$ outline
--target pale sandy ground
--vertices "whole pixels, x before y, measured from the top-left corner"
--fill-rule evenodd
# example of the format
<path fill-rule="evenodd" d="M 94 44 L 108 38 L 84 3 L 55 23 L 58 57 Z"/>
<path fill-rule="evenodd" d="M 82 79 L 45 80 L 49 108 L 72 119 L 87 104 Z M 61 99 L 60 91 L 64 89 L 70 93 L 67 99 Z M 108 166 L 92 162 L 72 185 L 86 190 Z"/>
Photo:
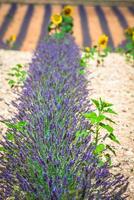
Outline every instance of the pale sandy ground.
<path fill-rule="evenodd" d="M 121 172 L 126 176 L 129 176 L 129 185 L 127 193 L 129 194 L 128 200 L 134 200 L 134 124 L 133 126 L 134 120 L 134 67 L 125 62 L 125 59 L 121 56 L 116 54 L 112 54 L 107 57 L 103 66 L 96 67 L 93 63 L 90 67 L 89 65 L 86 75 L 89 80 L 91 80 L 91 85 L 88 86 L 89 90 L 89 97 L 96 98 L 102 97 L 105 100 L 114 103 L 114 109 L 119 113 L 116 119 L 118 126 L 116 126 L 116 133 L 120 139 L 121 145 L 116 145 L 117 153 L 117 157 L 113 158 L 115 164 L 121 163 L 119 168 L 114 170 Z M 25 63 L 29 63 L 31 59 L 31 53 L 27 52 L 7 51 L 0 50 L 0 115 L 10 119 L 12 109 L 11 102 L 13 100 L 17 97 L 8 85 L 6 80 L 8 76 L 7 74 L 10 68 L 19 63 L 23 64 Z M 3 128 L 0 123 L 0 129 L 3 130 Z M 92 93 L 90 90 L 92 87 Z"/>
<path fill-rule="evenodd" d="M 118 114 L 115 118 L 117 124 L 115 127 L 115 133 L 118 137 L 122 145 L 115 145 L 116 149 L 117 156 L 113 158 L 113 163 L 116 164 L 120 163 L 120 167 L 117 169 L 113 169 L 122 173 L 127 176 L 129 176 L 129 185 L 127 193 L 131 196 L 127 200 L 134 200 L 134 67 L 126 62 L 124 57 L 113 53 L 106 58 L 103 66 L 96 67 L 95 64 L 89 65 L 88 70 L 91 74 L 87 72 L 87 78 L 92 81 L 90 86 L 90 83 L 88 87 L 89 89 L 89 97 L 96 98 L 102 97 L 102 99 L 106 101 L 114 104 L 114 110 L 116 110 Z M 94 91 L 90 92 L 90 90 L 91 89 Z"/>
<path fill-rule="evenodd" d="M 12 100 L 16 100 L 15 99 L 17 96 L 17 94 L 12 90 L 8 84 L 8 80 L 7 80 L 9 77 L 8 73 L 9 73 L 11 68 L 15 66 L 17 64 L 23 64 L 25 65 L 25 69 L 28 69 L 28 64 L 31 60 L 31 53 L 27 52 L 23 53 L 22 51 L 21 53 L 17 51 L 8 51 L 0 50 L 0 116 L 4 117 L 4 118 L 8 119 L 12 117 L 12 112 L 15 112 L 15 110 L 11 104 Z M 5 131 L 5 127 L 1 124 L 0 125 L 0 140 L 1 138 L 1 134 L 3 133 L 3 128 Z M 2 133 L 1 132 L 2 130 Z"/>

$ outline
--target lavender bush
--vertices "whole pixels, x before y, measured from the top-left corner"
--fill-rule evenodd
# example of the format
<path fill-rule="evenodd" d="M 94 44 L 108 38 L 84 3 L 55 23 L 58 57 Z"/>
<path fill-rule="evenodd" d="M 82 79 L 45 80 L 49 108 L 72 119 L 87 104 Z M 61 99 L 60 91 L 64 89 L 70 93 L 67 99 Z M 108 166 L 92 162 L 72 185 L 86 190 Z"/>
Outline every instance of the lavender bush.
<path fill-rule="evenodd" d="M 9 127 L 5 137 L 5 141 L 1 142 L 1 159 L 0 163 L 1 171 L 0 177 L 1 183 L 1 199 L 6 199 L 33 200 L 95 200 L 99 200 L 104 199 L 108 200 L 123 199 L 122 195 L 125 189 L 126 185 L 125 179 L 119 175 L 113 176 L 109 171 L 107 165 L 100 167 L 96 158 L 92 152 L 94 148 L 90 143 L 90 134 L 85 131 L 89 126 L 83 117 L 82 113 L 91 110 L 90 103 L 87 98 L 87 93 L 86 86 L 87 82 L 84 77 L 78 72 L 83 68 L 79 66 L 80 54 L 79 50 L 71 36 L 67 35 L 64 39 L 58 40 L 50 36 L 41 42 L 36 52 L 30 65 L 29 74 L 24 86 L 23 91 L 17 103 L 14 102 L 14 106 L 18 108 L 18 113 L 11 122 L 4 122 Z M 83 131 L 83 137 L 78 137 L 78 131 Z"/>

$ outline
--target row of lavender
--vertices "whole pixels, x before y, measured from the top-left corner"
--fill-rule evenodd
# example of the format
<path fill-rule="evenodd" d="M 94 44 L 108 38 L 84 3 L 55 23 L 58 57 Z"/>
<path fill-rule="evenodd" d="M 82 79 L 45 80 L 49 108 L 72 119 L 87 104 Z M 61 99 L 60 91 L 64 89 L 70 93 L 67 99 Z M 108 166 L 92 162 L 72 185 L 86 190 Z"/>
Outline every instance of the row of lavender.
<path fill-rule="evenodd" d="M 91 139 L 90 136 L 80 138 L 76 138 L 76 132 L 89 129 L 89 125 L 83 117 L 81 113 L 91 110 L 89 101 L 87 97 L 88 92 L 86 88 L 87 82 L 83 75 L 78 72 L 81 68 L 79 63 L 80 59 L 80 52 L 73 39 L 69 34 L 65 38 L 57 40 L 52 36 L 48 36 L 45 40 L 41 42 L 33 58 L 29 71 L 29 76 L 26 81 L 21 95 L 17 103 L 13 103 L 18 109 L 18 113 L 11 123 L 7 122 L 8 130 L 5 137 L 5 141 L 1 142 L 2 146 L 0 166 L 1 167 L 0 182 L 1 199 L 38 200 L 84 200 L 88 199 L 97 200 L 105 199 L 109 200 L 116 199 L 123 199 L 122 195 L 125 189 L 125 181 L 123 177 L 119 175 L 114 176 L 110 173 L 107 165 L 99 167 L 97 159 L 93 153 L 94 147 L 90 144 Z"/>

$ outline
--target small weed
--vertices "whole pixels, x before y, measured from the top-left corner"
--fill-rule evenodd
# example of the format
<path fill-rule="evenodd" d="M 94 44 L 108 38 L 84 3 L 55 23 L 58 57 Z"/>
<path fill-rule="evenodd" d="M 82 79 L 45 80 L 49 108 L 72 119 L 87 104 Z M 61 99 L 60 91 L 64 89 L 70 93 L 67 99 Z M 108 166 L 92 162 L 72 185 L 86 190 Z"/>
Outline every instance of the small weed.
<path fill-rule="evenodd" d="M 89 60 L 96 60 L 96 66 L 101 66 L 99 65 L 103 66 L 104 64 L 104 62 L 105 56 L 106 58 L 111 51 L 111 49 L 112 48 L 108 47 L 108 36 L 107 36 L 104 34 L 99 37 L 97 45 L 94 46 L 90 48 L 91 47 L 86 47 L 82 49 L 82 56 L 80 60 L 80 66 L 83 67 L 87 67 L 89 63 Z M 81 75 L 81 70 L 80 73 Z"/>
<path fill-rule="evenodd" d="M 121 55 L 125 55 L 126 59 L 127 62 L 132 63 L 133 67 L 134 65 L 134 27 L 130 27 L 126 29 L 125 32 L 126 41 L 125 45 L 121 48 L 117 48 L 116 51 L 117 52 L 121 54 Z"/>
<path fill-rule="evenodd" d="M 90 131 L 93 135 L 93 142 L 92 142 L 95 147 L 94 152 L 94 154 L 100 158 L 100 164 L 102 164 L 108 161 L 111 163 L 111 156 L 109 152 L 111 152 L 115 155 L 116 155 L 115 150 L 111 145 L 105 143 L 105 140 L 108 138 L 114 142 L 118 144 L 120 144 L 120 143 L 116 136 L 113 132 L 114 132 L 114 128 L 113 128 L 112 124 L 115 124 L 115 120 L 114 122 L 107 114 L 111 115 L 112 114 L 117 115 L 117 114 L 112 108 L 113 104 L 102 101 L 101 97 L 99 100 L 93 99 L 92 100 L 92 101 L 95 106 L 96 111 L 84 113 L 84 117 L 89 120 L 92 126 L 91 130 Z M 83 136 L 83 133 L 82 134 Z"/>
<path fill-rule="evenodd" d="M 8 73 L 9 77 L 10 77 L 12 78 L 8 78 L 8 83 L 11 88 L 15 87 L 22 86 L 24 82 L 25 81 L 27 76 L 27 72 L 21 68 L 23 68 L 24 67 L 20 64 L 17 64 L 16 66 L 12 68 L 10 73 Z"/>
<path fill-rule="evenodd" d="M 13 48 L 14 46 L 14 44 L 16 40 L 16 35 L 11 35 L 8 39 L 7 38 L 5 42 L 9 48 Z"/>

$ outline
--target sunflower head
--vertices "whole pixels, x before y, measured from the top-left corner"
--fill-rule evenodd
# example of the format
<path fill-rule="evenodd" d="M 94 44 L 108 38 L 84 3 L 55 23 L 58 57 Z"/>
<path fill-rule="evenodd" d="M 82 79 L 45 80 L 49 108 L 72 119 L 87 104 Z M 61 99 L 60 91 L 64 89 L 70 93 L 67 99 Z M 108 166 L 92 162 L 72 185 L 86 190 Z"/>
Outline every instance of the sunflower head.
<path fill-rule="evenodd" d="M 63 9 L 63 13 L 64 15 L 71 16 L 73 11 L 72 7 L 70 6 L 65 6 Z"/>
<path fill-rule="evenodd" d="M 51 16 L 51 22 L 55 25 L 57 26 L 62 23 L 62 16 L 58 14 L 55 14 Z"/>
<path fill-rule="evenodd" d="M 10 41 L 14 43 L 16 40 L 16 35 L 11 35 L 10 37 Z"/>
<path fill-rule="evenodd" d="M 99 47 L 102 47 L 100 48 L 105 49 L 107 47 L 108 41 L 108 36 L 107 36 L 104 34 L 100 36 L 98 42 Z"/>
<path fill-rule="evenodd" d="M 125 33 L 130 36 L 132 36 L 134 29 L 134 27 L 127 27 L 129 28 L 125 29 Z"/>
<path fill-rule="evenodd" d="M 90 47 L 85 47 L 85 49 L 84 49 L 86 53 L 89 53 L 90 51 Z"/>

